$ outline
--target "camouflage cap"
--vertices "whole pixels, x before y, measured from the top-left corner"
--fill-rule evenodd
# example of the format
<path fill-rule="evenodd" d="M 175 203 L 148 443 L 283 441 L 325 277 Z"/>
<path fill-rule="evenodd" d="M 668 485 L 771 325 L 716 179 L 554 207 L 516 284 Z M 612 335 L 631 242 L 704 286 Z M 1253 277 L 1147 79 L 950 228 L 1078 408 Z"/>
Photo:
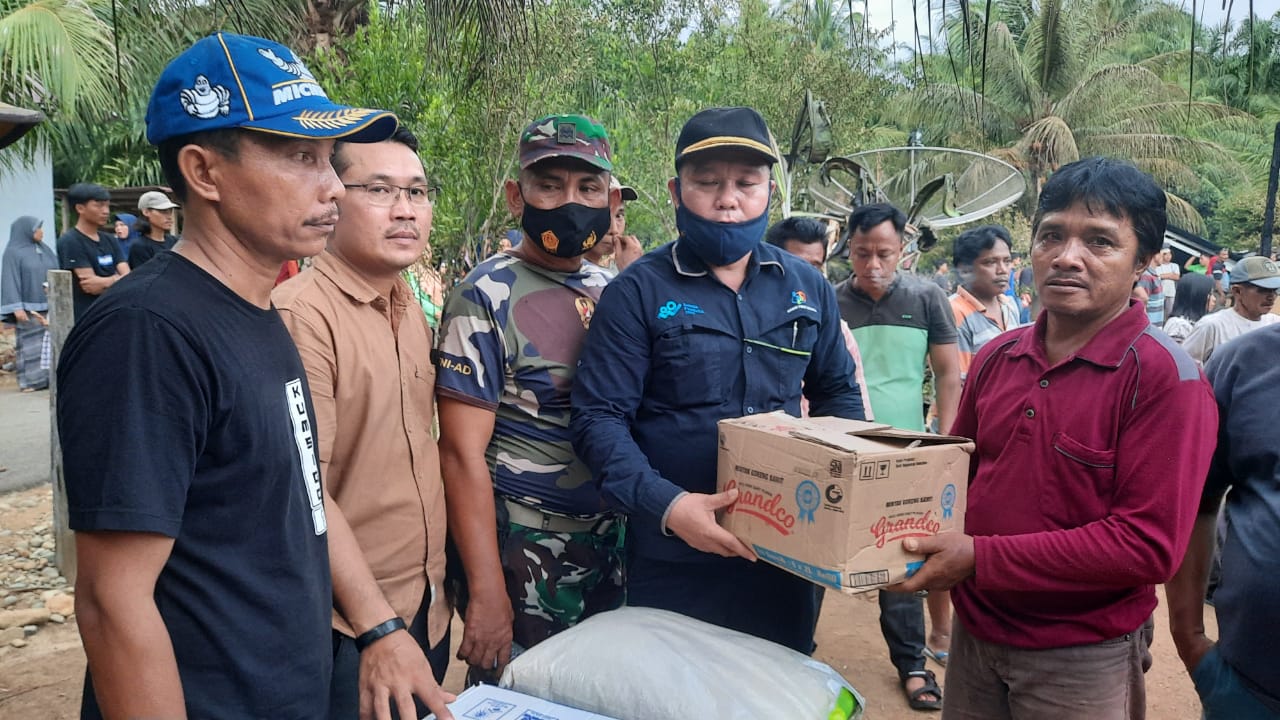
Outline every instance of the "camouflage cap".
<path fill-rule="evenodd" d="M 609 140 L 606 130 L 602 125 L 584 115 L 551 115 L 536 120 L 526 127 L 521 136 L 519 148 L 519 160 L 521 169 L 527 168 L 537 162 L 551 157 L 571 157 L 580 159 L 604 171 L 612 172 L 611 152 Z"/>

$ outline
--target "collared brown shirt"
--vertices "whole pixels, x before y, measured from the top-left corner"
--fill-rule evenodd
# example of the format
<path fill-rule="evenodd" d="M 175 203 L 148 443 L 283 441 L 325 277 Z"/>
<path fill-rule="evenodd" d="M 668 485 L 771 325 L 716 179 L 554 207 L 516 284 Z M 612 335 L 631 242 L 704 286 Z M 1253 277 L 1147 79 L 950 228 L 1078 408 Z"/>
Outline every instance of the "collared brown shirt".
<path fill-rule="evenodd" d="M 379 294 L 346 263 L 325 250 L 305 271 L 276 288 L 271 296 L 296 343 L 307 372 L 318 425 L 319 454 L 324 485 L 343 512 L 389 604 L 407 623 L 413 620 L 425 595 L 433 601 L 427 617 L 431 644 L 439 643 L 448 627 L 450 612 L 443 590 L 446 516 L 437 445 L 432 433 L 435 373 L 430 359 L 432 333 L 407 284 L 399 278 L 389 298 Z M 334 610 L 334 628 L 351 635 L 350 625 Z"/>

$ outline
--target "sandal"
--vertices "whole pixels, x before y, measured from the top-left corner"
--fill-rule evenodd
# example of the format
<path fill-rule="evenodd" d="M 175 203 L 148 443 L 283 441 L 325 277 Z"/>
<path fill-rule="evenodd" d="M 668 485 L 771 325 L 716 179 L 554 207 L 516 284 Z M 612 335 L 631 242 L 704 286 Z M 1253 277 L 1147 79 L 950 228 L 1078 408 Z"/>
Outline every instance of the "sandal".
<path fill-rule="evenodd" d="M 946 667 L 949 656 L 949 651 L 945 650 L 935 650 L 927 646 L 925 646 L 922 653 L 927 657 L 933 660 L 943 667 Z"/>
<path fill-rule="evenodd" d="M 929 670 L 911 671 L 901 679 L 901 684 L 911 709 L 919 711 L 940 711 L 942 707 L 942 690 L 937 684 L 935 674 Z M 907 681 L 912 678 L 923 678 L 925 683 L 922 687 L 914 691 L 906 691 Z M 921 697 L 930 694 L 936 696 L 936 700 L 926 700 Z"/>

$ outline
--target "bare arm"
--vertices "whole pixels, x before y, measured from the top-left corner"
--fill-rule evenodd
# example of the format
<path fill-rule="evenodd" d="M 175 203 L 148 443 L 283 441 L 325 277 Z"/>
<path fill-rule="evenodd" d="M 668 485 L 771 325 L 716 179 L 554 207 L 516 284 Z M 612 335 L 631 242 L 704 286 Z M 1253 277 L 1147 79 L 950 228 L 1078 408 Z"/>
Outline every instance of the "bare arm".
<path fill-rule="evenodd" d="M 128 274 L 131 270 L 131 269 L 127 262 L 122 261 L 122 262 L 117 263 L 116 267 L 117 275 L 116 280 Z"/>
<path fill-rule="evenodd" d="M 1165 586 L 1167 599 L 1170 633 L 1180 658 L 1189 672 L 1193 671 L 1203 656 L 1214 644 L 1205 636 L 1204 611 L 1204 600 L 1207 587 L 1214 544 L 1216 514 L 1199 514 L 1196 519 L 1187 552 L 1178 570 Z"/>
<path fill-rule="evenodd" d="M 115 277 L 98 277 L 91 268 L 77 267 L 72 269 L 74 276 L 82 291 L 87 294 L 92 295 L 100 295 L 114 283 Z"/>
<path fill-rule="evenodd" d="M 934 382 L 937 401 L 936 409 L 939 421 L 939 431 L 944 434 L 949 433 L 957 415 L 962 387 L 960 377 L 960 361 L 957 343 L 948 344 L 930 344 L 929 349 L 929 359 L 934 375 Z"/>
<path fill-rule="evenodd" d="M 396 631 L 374 642 L 361 652 L 359 674 L 361 717 L 390 718 L 390 705 L 397 705 L 400 717 L 414 717 L 413 698 L 415 694 L 442 720 L 453 719 L 445 704 L 454 700 L 453 695 L 446 695 L 436 683 L 424 653 L 407 631 Z M 325 510 L 328 521 L 328 543 L 335 605 L 358 636 L 397 615 L 386 600 L 340 508 L 325 491 Z"/>
<path fill-rule="evenodd" d="M 484 453 L 492 436 L 496 417 L 494 411 L 441 395 L 437 399 L 441 432 L 439 442 L 440 460 L 446 497 L 449 529 L 463 561 L 470 601 L 466 610 L 464 635 L 456 657 L 486 672 L 500 671 L 510 659 L 513 612 L 507 593 L 499 555 L 493 483 Z"/>
<path fill-rule="evenodd" d="M 93 680 L 94 692 L 104 717 L 135 718 L 186 718 L 185 702 L 171 639 L 154 600 L 155 583 L 172 550 L 174 539 L 159 534 L 119 532 L 77 532 L 75 536 L 78 561 L 75 606 L 81 635 Z"/>

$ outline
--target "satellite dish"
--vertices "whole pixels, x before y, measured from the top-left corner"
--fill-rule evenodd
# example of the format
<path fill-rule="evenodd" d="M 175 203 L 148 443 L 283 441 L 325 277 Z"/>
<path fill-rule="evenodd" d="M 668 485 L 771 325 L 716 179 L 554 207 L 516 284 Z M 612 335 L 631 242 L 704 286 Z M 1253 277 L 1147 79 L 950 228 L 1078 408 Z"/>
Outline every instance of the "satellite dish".
<path fill-rule="evenodd" d="M 940 228 L 956 226 L 977 221 L 1015 203 L 1025 192 L 1025 181 L 1019 169 L 1000 159 L 968 150 L 934 147 L 895 147 L 864 151 L 845 158 L 832 158 L 828 163 L 838 160 L 856 165 L 865 180 L 873 184 L 881 197 L 907 212 L 910 223 Z M 817 198 L 813 182 L 821 183 L 824 174 L 821 169 L 810 185 L 810 191 Z"/>
<path fill-rule="evenodd" d="M 870 150 L 848 156 L 827 158 L 809 177 L 807 184 L 796 196 L 824 215 L 845 218 L 855 207 L 876 202 L 889 202 L 907 213 L 909 227 L 900 266 L 910 268 L 921 253 L 937 244 L 935 229 L 960 225 L 984 218 L 1016 202 L 1025 193 L 1025 180 L 1016 168 L 1002 160 L 972 151 L 934 147 L 911 146 Z M 829 250 L 829 256 L 843 254 L 847 243 L 847 233 L 843 233 Z"/>
<path fill-rule="evenodd" d="M 773 170 L 780 190 L 782 216 L 800 215 L 843 224 L 854 208 L 870 203 L 889 202 L 907 213 L 909 227 L 904 236 L 904 249 L 899 267 L 911 268 L 919 256 L 937 243 L 936 229 L 975 222 L 1017 202 L 1027 187 L 1021 172 L 1005 161 L 974 151 L 918 145 L 922 133 L 919 127 L 911 133 L 911 146 L 870 150 L 847 156 L 830 156 L 833 143 L 831 121 L 822 102 L 807 90 L 790 139 L 790 150 Z M 847 229 L 829 243 L 828 257 L 842 255 L 847 245 Z"/>

